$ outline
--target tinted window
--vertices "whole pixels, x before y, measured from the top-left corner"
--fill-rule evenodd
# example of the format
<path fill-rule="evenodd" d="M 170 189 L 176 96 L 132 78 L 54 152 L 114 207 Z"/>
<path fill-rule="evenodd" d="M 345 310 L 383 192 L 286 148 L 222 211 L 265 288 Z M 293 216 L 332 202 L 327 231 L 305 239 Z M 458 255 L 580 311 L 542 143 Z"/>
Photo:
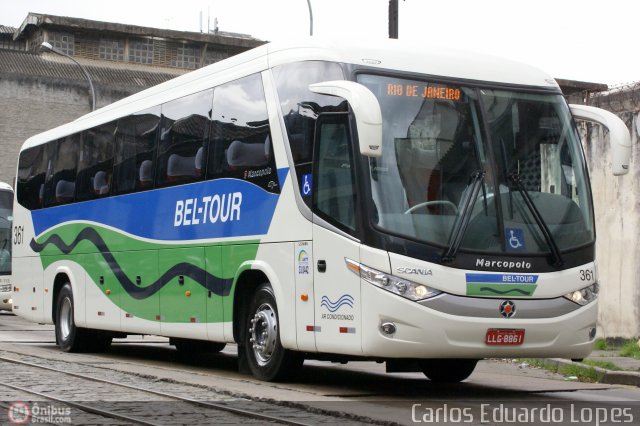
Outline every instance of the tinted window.
<path fill-rule="evenodd" d="M 116 128 L 116 123 L 112 122 L 83 132 L 82 137 L 82 147 L 80 151 L 78 162 L 77 191 L 77 200 L 85 200 L 97 198 L 105 196 L 109 194 L 112 180 L 112 175 L 114 152 L 114 136 Z"/>
<path fill-rule="evenodd" d="M 204 175 L 206 157 L 204 152 L 209 132 L 213 92 L 209 90 L 204 92 L 194 94 L 162 105 L 162 128 L 158 151 L 158 161 L 157 180 L 159 186 L 191 182 L 202 179 Z"/>
<path fill-rule="evenodd" d="M 215 88 L 213 106 L 213 129 L 211 145 L 209 152 L 208 173 L 210 178 L 229 177 L 247 180 L 267 190 L 274 192 L 280 192 L 269 129 L 268 116 L 261 77 L 256 74 Z"/>
<path fill-rule="evenodd" d="M 353 164 L 347 115 L 338 115 L 320 119 L 315 151 L 314 200 L 315 211 L 326 220 L 346 230 L 355 231 L 355 184 L 353 176 Z"/>
<path fill-rule="evenodd" d="M 48 161 L 44 190 L 44 202 L 45 206 L 50 206 L 69 203 L 75 200 L 75 187 L 77 160 L 77 156 L 80 146 L 80 135 L 77 134 L 58 140 L 58 142 L 49 146 L 50 155 Z"/>
<path fill-rule="evenodd" d="M 335 63 L 315 61 L 308 61 L 279 66 L 273 70 L 284 119 L 299 185 L 302 185 L 304 175 L 311 173 L 311 164 L 313 152 L 313 140 L 317 116 L 322 112 L 347 111 L 347 103 L 343 98 L 313 93 L 307 88 L 310 84 L 324 81 L 345 79 L 343 73 L 339 65 Z M 305 199 L 309 205 L 311 199 Z"/>
<path fill-rule="evenodd" d="M 42 145 L 24 150 L 20 153 L 17 182 L 17 201 L 24 207 L 30 210 L 34 210 L 42 207 L 44 196 L 44 187 L 45 177 L 47 169 L 48 159 L 46 152 L 48 145 Z"/>
<path fill-rule="evenodd" d="M 156 107 L 118 120 L 116 135 L 116 156 L 114 174 L 114 192 L 120 194 L 138 190 L 145 190 L 153 188 L 154 166 L 156 142 L 160 120 L 160 107 Z"/>

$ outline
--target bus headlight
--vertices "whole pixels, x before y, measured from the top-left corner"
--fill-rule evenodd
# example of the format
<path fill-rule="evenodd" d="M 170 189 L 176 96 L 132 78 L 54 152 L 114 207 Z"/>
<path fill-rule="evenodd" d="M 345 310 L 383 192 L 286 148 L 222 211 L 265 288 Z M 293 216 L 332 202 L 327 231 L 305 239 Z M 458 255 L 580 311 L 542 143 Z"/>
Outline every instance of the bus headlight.
<path fill-rule="evenodd" d="M 347 268 L 359 276 L 364 280 L 376 286 L 408 299 L 416 301 L 431 298 L 442 293 L 441 291 L 433 289 L 427 286 L 385 273 L 366 266 L 352 260 L 345 258 Z"/>
<path fill-rule="evenodd" d="M 598 282 L 579 290 L 564 295 L 564 297 L 582 306 L 583 306 L 597 299 L 599 288 Z"/>

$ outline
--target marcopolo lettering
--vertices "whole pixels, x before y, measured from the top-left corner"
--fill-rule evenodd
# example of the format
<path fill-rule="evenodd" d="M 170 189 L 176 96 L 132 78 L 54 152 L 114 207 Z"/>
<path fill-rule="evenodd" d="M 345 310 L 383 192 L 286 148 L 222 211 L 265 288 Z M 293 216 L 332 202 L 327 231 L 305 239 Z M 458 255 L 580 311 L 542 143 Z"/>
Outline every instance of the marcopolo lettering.
<path fill-rule="evenodd" d="M 219 222 L 223 223 L 231 221 L 239 221 L 241 215 L 242 193 L 238 192 L 233 193 L 219 194 L 197 198 L 192 198 L 176 201 L 174 220 L 174 226 L 189 226 L 209 223 L 214 224 Z"/>
<path fill-rule="evenodd" d="M 522 261 L 491 260 L 487 260 L 479 257 L 476 261 L 476 267 L 483 268 L 494 268 L 517 269 L 531 269 L 532 266 L 530 262 Z"/>

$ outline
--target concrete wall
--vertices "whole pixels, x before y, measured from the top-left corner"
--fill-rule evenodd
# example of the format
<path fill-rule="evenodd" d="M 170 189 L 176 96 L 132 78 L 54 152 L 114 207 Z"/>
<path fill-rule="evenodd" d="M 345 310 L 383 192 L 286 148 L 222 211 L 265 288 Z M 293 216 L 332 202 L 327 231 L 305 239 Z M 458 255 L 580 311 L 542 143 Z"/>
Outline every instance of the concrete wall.
<path fill-rule="evenodd" d="M 600 337 L 640 337 L 640 242 L 637 234 L 640 229 L 640 149 L 635 123 L 638 118 L 638 111 L 618 111 L 617 114 L 625 121 L 632 132 L 632 154 L 629 174 L 618 177 L 611 174 L 611 158 L 608 132 L 598 126 L 580 126 L 581 133 L 590 174 L 595 207 L 597 240 L 596 253 L 600 286 L 599 311 L 598 325 Z M 606 104 L 600 106 L 608 109 Z"/>
<path fill-rule="evenodd" d="M 0 181 L 9 182 L 13 187 L 16 171 L 18 153 L 23 142 L 29 137 L 46 130 L 73 120 L 84 114 L 90 112 L 90 93 L 87 85 L 78 84 L 48 79 L 24 78 L 12 76 L 0 76 Z M 99 107 L 112 103 L 130 93 L 122 91 L 99 91 L 97 98 Z"/>

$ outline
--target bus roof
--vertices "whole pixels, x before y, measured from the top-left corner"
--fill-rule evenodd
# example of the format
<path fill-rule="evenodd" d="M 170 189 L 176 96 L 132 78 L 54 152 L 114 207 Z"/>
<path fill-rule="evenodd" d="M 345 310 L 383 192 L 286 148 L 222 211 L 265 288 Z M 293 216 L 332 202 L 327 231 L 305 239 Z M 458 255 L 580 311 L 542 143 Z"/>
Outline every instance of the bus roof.
<path fill-rule="evenodd" d="M 409 43 L 397 40 L 381 40 L 362 42 L 333 41 L 309 38 L 298 42 L 275 42 L 266 44 L 197 70 L 188 73 L 142 91 L 80 117 L 74 121 L 44 132 L 27 139 L 23 145 L 24 149 L 108 122 L 123 116 L 129 115 L 180 97 L 216 86 L 223 83 L 282 64 L 299 61 L 320 60 L 339 62 L 375 68 L 428 75 L 432 77 L 443 77 L 505 85 L 529 86 L 560 91 L 556 81 L 549 75 L 532 66 L 502 58 L 424 44 Z"/>

